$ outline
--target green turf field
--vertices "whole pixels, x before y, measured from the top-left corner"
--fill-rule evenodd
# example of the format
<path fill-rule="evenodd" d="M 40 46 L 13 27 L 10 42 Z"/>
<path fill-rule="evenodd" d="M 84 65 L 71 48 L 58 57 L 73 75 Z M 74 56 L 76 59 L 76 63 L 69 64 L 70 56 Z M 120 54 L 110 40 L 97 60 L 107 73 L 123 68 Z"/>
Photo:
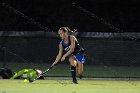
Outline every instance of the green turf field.
<path fill-rule="evenodd" d="M 6 80 L 0 79 L 0 93 L 140 93 L 140 81 L 133 81 L 125 80 L 121 81 L 117 80 L 79 80 L 79 84 L 71 84 L 71 80 L 67 79 L 68 80 L 58 79 L 40 80 L 38 80 L 32 83 L 24 83 L 23 80 Z"/>

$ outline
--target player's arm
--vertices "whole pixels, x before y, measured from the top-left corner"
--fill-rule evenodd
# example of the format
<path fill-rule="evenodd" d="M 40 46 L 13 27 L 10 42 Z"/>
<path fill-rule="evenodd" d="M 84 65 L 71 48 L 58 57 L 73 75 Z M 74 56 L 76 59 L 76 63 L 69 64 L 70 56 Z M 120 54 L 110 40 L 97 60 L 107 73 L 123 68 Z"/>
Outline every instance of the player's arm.
<path fill-rule="evenodd" d="M 67 52 L 65 52 L 67 53 L 62 56 L 66 57 L 72 53 L 74 52 L 75 48 L 75 38 L 76 37 L 72 36 L 70 38 L 71 43 L 70 50 Z"/>
<path fill-rule="evenodd" d="M 62 56 L 63 48 L 61 42 L 59 44 L 59 52 L 53 64 L 51 65 L 54 65 L 58 63 Z"/>

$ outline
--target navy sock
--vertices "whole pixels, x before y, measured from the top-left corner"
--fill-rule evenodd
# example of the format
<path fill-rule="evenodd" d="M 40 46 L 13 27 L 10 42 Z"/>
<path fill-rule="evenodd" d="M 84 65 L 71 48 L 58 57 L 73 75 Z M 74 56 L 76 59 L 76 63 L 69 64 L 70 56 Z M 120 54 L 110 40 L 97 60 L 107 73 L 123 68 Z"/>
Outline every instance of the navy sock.
<path fill-rule="evenodd" d="M 71 66 L 71 72 L 73 80 L 74 81 L 76 81 L 76 67 L 75 66 Z"/>

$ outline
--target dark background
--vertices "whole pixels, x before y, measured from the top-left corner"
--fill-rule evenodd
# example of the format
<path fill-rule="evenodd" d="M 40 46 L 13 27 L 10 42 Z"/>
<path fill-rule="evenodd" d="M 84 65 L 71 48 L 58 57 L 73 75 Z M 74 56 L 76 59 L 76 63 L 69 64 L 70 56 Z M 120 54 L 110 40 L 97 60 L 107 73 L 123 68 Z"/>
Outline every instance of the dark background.
<path fill-rule="evenodd" d="M 139 40 L 133 40 L 113 39 L 107 39 L 101 38 L 103 39 L 87 38 L 78 38 L 80 44 L 85 50 L 85 56 L 86 62 L 85 60 L 85 65 L 93 65 L 106 66 L 104 65 L 111 66 L 140 66 L 140 44 Z M 22 63 L 29 64 L 33 62 L 34 63 L 40 63 L 38 64 L 47 63 L 45 64 L 51 63 L 54 61 L 58 53 L 58 45 L 61 40 L 58 38 L 52 38 L 44 37 L 46 38 L 40 37 L 8 37 L 5 42 L 4 45 L 5 46 L 2 46 L 2 42 L 0 42 L 1 47 L 0 50 L 0 61 L 2 62 L 6 62 L 6 64 L 8 64 L 12 62 L 18 63 Z M 68 64 L 67 60 L 64 61 L 63 64 Z M 0 39 L 2 40 L 2 36 Z"/>
<path fill-rule="evenodd" d="M 58 45 L 61 39 L 57 37 L 47 37 L 47 33 L 39 34 L 36 37 L 32 32 L 31 34 L 27 33 L 20 33 L 19 32 L 17 36 L 15 32 L 7 32 L 10 31 L 35 31 L 34 34 L 38 31 L 43 31 L 44 29 L 39 26 L 41 25 L 50 29 L 45 29 L 45 31 L 48 32 L 50 31 L 57 32 L 59 28 L 63 26 L 67 26 L 72 29 L 77 28 L 79 33 L 77 37 L 81 45 L 85 48 L 86 54 L 86 64 L 103 65 L 126 66 L 140 66 L 140 43 L 135 36 L 140 37 L 137 33 L 139 32 L 140 26 L 139 27 L 140 22 L 139 15 L 140 17 L 139 10 L 139 0 L 126 0 L 128 1 L 122 0 L 2 0 L 0 7 L 0 31 L 4 31 L 0 36 L 0 45 L 1 49 L 0 56 L 1 62 L 17 62 L 23 61 L 20 57 L 28 60 L 32 62 L 48 62 L 50 63 L 54 61 L 56 56 L 58 52 Z M 109 35 L 112 33 L 119 33 L 119 32 L 111 28 L 106 24 L 101 23 L 100 21 L 90 15 L 95 15 L 103 19 L 107 22 L 120 29 L 122 33 L 117 35 L 120 38 L 115 38 L 115 34 L 113 38 L 108 38 L 105 35 Z M 86 13 L 82 11 L 78 8 L 73 6 L 75 4 L 91 12 L 90 14 Z M 85 34 L 85 38 L 81 37 L 79 37 L 81 33 L 79 32 L 97 32 L 96 34 L 92 33 Z M 124 32 L 132 32 L 131 34 L 127 33 L 128 35 L 127 40 L 122 37 Z M 24 19 L 19 13 L 15 13 L 14 10 L 15 9 L 24 14 Z M 34 19 L 34 20 L 40 24 L 40 25 L 31 22 L 30 18 Z M 12 10 L 3 5 L 5 4 L 12 7 Z M 104 34 L 101 38 L 97 36 L 100 34 Z M 93 34 L 94 37 L 90 37 L 90 34 Z M 16 54 L 8 53 L 9 51 Z M 6 51 L 3 50 L 5 46 Z M 133 35 L 134 33 L 134 37 L 130 37 Z M 9 36 L 9 34 L 12 35 L 14 36 Z M 106 34 L 104 32 L 109 32 Z M 25 34 L 25 38 L 24 35 Z"/>
<path fill-rule="evenodd" d="M 140 22 L 139 15 L 140 17 L 139 8 L 139 0 L 88 0 L 5 0 L 1 0 L 0 11 L 0 30 L 9 31 L 29 31 L 44 30 L 42 29 L 41 29 L 37 26 L 33 24 L 28 20 L 24 18 L 10 10 L 5 7 L 2 6 L 2 2 L 8 4 L 14 8 L 21 12 L 27 16 L 34 19 L 41 24 L 45 26 L 54 31 L 57 31 L 59 27 L 64 26 L 68 26 L 71 28 L 75 28 L 79 30 L 77 31 L 82 31 L 87 32 L 85 31 L 92 32 L 116 32 L 115 30 L 111 29 L 106 25 L 99 22 L 97 19 L 93 18 L 87 14 L 82 12 L 82 11 L 75 7 L 73 7 L 72 3 L 74 2 L 80 6 L 96 15 L 101 18 L 102 18 L 111 24 L 120 29 L 124 32 L 139 32 L 140 26 L 139 27 Z"/>

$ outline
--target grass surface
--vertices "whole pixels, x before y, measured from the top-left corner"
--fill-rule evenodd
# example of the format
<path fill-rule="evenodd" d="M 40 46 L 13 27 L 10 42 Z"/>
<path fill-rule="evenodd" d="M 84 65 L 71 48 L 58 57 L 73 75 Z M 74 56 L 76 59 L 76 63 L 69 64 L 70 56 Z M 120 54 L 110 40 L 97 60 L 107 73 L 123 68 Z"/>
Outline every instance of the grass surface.
<path fill-rule="evenodd" d="M 79 80 L 79 84 L 71 84 L 71 80 L 67 79 L 68 80 L 56 79 L 42 80 L 38 80 L 32 83 L 24 83 L 23 80 L 5 80 L 1 79 L 0 82 L 0 93 L 140 93 L 140 81 L 123 81 L 107 80 Z"/>

